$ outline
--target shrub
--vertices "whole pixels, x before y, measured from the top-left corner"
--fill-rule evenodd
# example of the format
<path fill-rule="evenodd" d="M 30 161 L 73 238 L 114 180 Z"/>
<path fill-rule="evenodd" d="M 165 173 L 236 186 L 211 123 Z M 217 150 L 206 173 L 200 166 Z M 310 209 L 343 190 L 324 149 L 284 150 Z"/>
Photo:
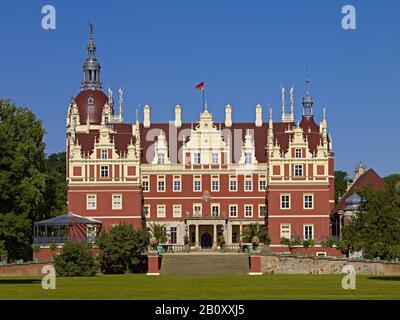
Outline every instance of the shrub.
<path fill-rule="evenodd" d="M 390 259 L 394 259 L 398 258 L 399 260 L 400 256 L 400 245 L 393 245 L 388 248 L 388 255 Z"/>
<path fill-rule="evenodd" d="M 5 242 L 4 240 L 0 240 L 0 257 L 5 257 L 9 254 L 8 253 L 5 246 Z"/>
<path fill-rule="evenodd" d="M 311 240 L 304 240 L 303 243 L 303 247 L 306 249 L 310 247 L 313 247 L 315 244 L 314 240 L 310 239 Z"/>
<path fill-rule="evenodd" d="M 107 232 L 102 233 L 97 240 L 97 243 L 101 251 L 99 255 L 99 262 L 101 271 L 105 273 L 123 273 L 137 269 L 142 260 L 138 258 L 145 252 L 150 242 L 150 233 L 145 229 L 135 231 L 130 224 L 121 224 L 112 228 Z"/>
<path fill-rule="evenodd" d="M 86 243 L 82 242 L 75 241 L 71 241 L 65 243 L 63 248 L 60 254 L 54 257 L 54 265 L 58 276 L 72 277 L 79 276 L 91 276 L 95 275 L 97 270 L 96 263 L 91 250 Z"/>
<path fill-rule="evenodd" d="M 280 242 L 281 245 L 289 247 L 291 246 L 291 240 L 285 237 L 281 237 Z"/>
<path fill-rule="evenodd" d="M 369 251 L 369 255 L 370 255 L 373 257 L 381 257 L 385 256 L 385 244 L 382 242 L 374 242 Z"/>

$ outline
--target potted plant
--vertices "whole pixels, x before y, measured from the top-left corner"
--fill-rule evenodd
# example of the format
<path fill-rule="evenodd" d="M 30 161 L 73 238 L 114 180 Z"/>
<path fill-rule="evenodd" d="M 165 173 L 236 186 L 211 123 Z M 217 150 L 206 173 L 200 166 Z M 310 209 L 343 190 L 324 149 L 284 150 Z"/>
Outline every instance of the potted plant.
<path fill-rule="evenodd" d="M 34 263 L 38 263 L 38 259 L 36 255 L 41 251 L 41 249 L 39 245 L 34 244 L 32 245 L 32 249 L 34 256 L 33 254 L 33 259 Z"/>
<path fill-rule="evenodd" d="M 303 246 L 306 252 L 309 247 L 313 247 L 315 244 L 314 240 L 310 239 L 307 240 L 307 239 L 303 241 Z"/>

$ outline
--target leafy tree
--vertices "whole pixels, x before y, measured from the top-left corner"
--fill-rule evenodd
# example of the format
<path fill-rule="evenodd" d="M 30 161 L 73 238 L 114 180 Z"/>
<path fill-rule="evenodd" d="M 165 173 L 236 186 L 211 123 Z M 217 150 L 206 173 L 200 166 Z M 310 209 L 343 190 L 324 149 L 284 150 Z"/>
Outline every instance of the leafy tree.
<path fill-rule="evenodd" d="M 97 240 L 97 244 L 101 251 L 98 258 L 99 258 L 100 268 L 102 272 L 109 273 L 124 273 L 133 270 L 139 264 L 139 258 L 146 250 L 149 245 L 150 234 L 146 229 L 134 230 L 130 224 L 120 224 L 112 228 L 107 232 L 102 233 Z"/>
<path fill-rule="evenodd" d="M 335 204 L 337 204 L 339 200 L 340 197 L 344 195 L 344 194 L 347 190 L 347 186 L 348 182 L 349 181 L 347 172 L 338 170 L 340 171 L 334 171 L 335 184 L 334 182 L 335 196 Z"/>
<path fill-rule="evenodd" d="M 3 257 L 7 256 L 8 254 L 8 253 L 5 247 L 5 241 L 1 240 L 0 241 L 0 258 Z"/>
<path fill-rule="evenodd" d="M 262 243 L 268 246 L 270 243 L 271 239 L 268 233 L 266 226 L 262 226 L 258 223 L 251 223 L 249 226 L 245 227 L 242 233 L 242 238 L 243 242 L 252 243 L 255 248 L 259 243 Z"/>
<path fill-rule="evenodd" d="M 396 185 L 399 181 L 400 183 L 400 174 L 392 174 L 390 175 L 389 175 L 383 178 L 386 184 L 389 185 Z"/>
<path fill-rule="evenodd" d="M 38 220 L 43 217 L 42 207 L 45 199 L 44 194 L 46 190 L 46 174 L 44 150 L 45 146 L 42 140 L 45 132 L 41 123 L 32 112 L 25 108 L 19 108 L 8 100 L 0 100 L 0 217 L 0 239 L 5 240 L 6 248 L 11 259 L 28 258 L 31 253 L 31 244 L 32 222 Z"/>
<path fill-rule="evenodd" d="M 359 209 L 355 217 L 349 225 L 343 227 L 343 239 L 348 246 L 349 250 L 357 251 L 362 250 L 364 255 L 369 258 L 378 257 L 385 259 L 389 259 L 392 255 L 388 248 L 396 246 L 400 243 L 400 189 L 394 183 L 388 185 L 384 190 L 379 191 L 375 191 L 369 186 L 360 191 L 359 193 L 363 200 Z"/>
<path fill-rule="evenodd" d="M 47 159 L 44 152 L 45 146 L 43 139 L 45 132 L 41 123 L 29 109 L 18 107 L 10 101 L 0 99 L 0 220 L 0 239 L 5 241 L 5 245 L 11 260 L 20 259 L 30 260 L 32 252 L 32 237 L 33 223 L 65 212 L 66 197 L 65 174 L 61 165 L 65 166 L 65 161 L 62 154 L 52 155 Z"/>
<path fill-rule="evenodd" d="M 85 242 L 79 241 L 71 241 L 65 243 L 63 247 L 62 252 L 58 255 L 54 256 L 54 265 L 58 276 L 72 277 L 79 276 L 92 276 L 96 274 L 97 269 L 96 262 L 93 256 L 92 250 Z"/>

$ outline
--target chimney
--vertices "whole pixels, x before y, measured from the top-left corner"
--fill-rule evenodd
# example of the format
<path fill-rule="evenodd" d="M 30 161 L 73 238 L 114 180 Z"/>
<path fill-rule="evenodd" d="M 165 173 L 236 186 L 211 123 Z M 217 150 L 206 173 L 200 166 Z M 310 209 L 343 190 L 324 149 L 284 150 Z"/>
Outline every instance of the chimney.
<path fill-rule="evenodd" d="M 225 126 L 227 127 L 231 127 L 232 125 L 232 108 L 230 104 L 227 104 L 225 107 Z"/>
<path fill-rule="evenodd" d="M 259 104 L 257 104 L 256 109 L 256 118 L 255 123 L 256 127 L 261 127 L 262 125 L 262 106 Z"/>
<path fill-rule="evenodd" d="M 180 126 L 181 128 L 182 122 L 181 118 L 182 110 L 182 109 L 180 105 L 176 105 L 175 108 L 175 126 L 179 128 Z"/>
<path fill-rule="evenodd" d="M 143 123 L 144 127 L 146 128 L 150 127 L 150 107 L 151 106 L 145 105 L 143 110 L 144 114 L 144 118 Z"/>

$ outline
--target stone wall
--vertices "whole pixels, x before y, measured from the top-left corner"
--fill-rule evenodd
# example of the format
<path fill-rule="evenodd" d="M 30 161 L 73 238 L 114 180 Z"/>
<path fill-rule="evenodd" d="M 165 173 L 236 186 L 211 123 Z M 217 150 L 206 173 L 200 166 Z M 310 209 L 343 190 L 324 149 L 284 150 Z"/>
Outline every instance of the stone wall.
<path fill-rule="evenodd" d="M 34 264 L 36 263 L 27 263 L 29 264 L 24 264 L 18 265 L 12 264 L 4 266 L 0 266 L 0 277 L 10 277 L 14 276 L 16 277 L 33 276 L 37 277 L 38 276 L 42 277 L 45 275 L 41 273 L 42 268 L 45 264 L 40 263 Z"/>
<path fill-rule="evenodd" d="M 298 257 L 261 256 L 261 270 L 263 273 L 286 274 L 340 274 L 344 265 L 352 265 L 356 270 L 357 274 L 375 275 L 390 274 L 400 274 L 400 264 L 393 264 L 378 262 L 350 261 L 325 258 L 327 259 L 317 259 Z"/>

